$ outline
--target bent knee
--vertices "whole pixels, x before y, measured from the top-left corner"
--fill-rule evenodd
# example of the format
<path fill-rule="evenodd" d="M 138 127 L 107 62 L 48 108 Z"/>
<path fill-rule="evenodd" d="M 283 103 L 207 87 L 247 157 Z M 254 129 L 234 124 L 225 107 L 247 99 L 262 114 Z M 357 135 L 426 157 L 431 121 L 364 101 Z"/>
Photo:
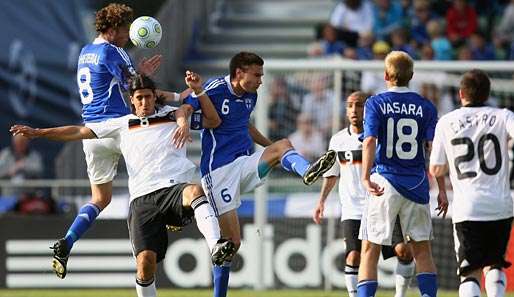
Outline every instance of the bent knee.
<path fill-rule="evenodd" d="M 146 250 L 139 253 L 136 258 L 137 264 L 137 275 L 140 280 L 146 281 L 151 280 L 154 276 L 156 268 L 157 263 L 156 262 L 156 253 L 152 251 Z"/>
<path fill-rule="evenodd" d="M 395 253 L 398 259 L 403 262 L 408 263 L 412 261 L 413 259 L 413 255 L 409 247 L 405 244 L 397 244 L 395 247 Z"/>
<path fill-rule="evenodd" d="M 192 202 L 193 201 L 199 197 L 204 196 L 204 192 L 201 186 L 197 184 L 191 184 L 187 186 L 186 186 L 183 191 L 183 206 L 190 206 Z"/>

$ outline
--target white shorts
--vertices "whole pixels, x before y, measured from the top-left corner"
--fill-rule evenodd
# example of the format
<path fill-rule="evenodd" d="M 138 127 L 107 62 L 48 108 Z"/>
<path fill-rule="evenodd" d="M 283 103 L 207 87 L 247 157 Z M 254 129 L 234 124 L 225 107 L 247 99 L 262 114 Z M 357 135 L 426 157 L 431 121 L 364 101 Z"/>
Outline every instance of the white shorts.
<path fill-rule="evenodd" d="M 232 162 L 209 173 L 203 176 L 201 180 L 202 186 L 217 216 L 219 216 L 227 212 L 238 208 L 241 204 L 240 194 L 251 191 L 264 183 L 265 177 L 261 179 L 258 175 L 258 165 L 264 150 L 259 150 L 249 156 L 241 156 Z"/>
<path fill-rule="evenodd" d="M 121 155 L 119 138 L 104 138 L 102 139 L 87 139 L 83 140 L 83 148 L 87 165 L 88 176 L 91 184 L 104 184 L 113 180 L 117 172 L 118 161 Z M 108 121 L 103 122 L 93 123 L 86 123 L 86 127 L 90 127 L 93 131 L 100 125 L 109 125 Z"/>
<path fill-rule="evenodd" d="M 424 241 L 432 239 L 432 225 L 429 204 L 422 204 L 416 203 L 402 196 L 389 182 L 386 178 L 377 174 L 373 174 L 370 179 L 384 188 L 384 194 L 381 196 L 376 196 L 368 195 L 366 206 L 363 214 L 359 236 L 360 239 L 367 240 L 376 244 L 385 245 L 391 245 L 396 218 L 399 216 L 403 236 L 405 241 Z"/>

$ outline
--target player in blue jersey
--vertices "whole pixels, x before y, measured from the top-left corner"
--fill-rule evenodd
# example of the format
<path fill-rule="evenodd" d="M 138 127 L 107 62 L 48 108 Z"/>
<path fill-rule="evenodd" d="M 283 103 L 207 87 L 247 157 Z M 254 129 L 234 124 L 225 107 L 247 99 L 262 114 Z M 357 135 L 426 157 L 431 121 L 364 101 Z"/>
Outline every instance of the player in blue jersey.
<path fill-rule="evenodd" d="M 436 297 L 437 290 L 436 268 L 431 254 L 430 243 L 432 236 L 432 226 L 429 205 L 429 186 L 425 166 L 425 152 L 430 149 L 437 120 L 437 110 L 431 102 L 407 88 L 413 74 L 413 61 L 407 53 L 393 50 L 385 59 L 385 78 L 388 90 L 369 98 L 365 105 L 362 174 L 362 181 L 369 194 L 367 200 L 367 206 L 362 219 L 359 237 L 362 239 L 361 262 L 358 276 L 357 296 L 362 297 L 375 296 L 377 285 L 377 263 L 382 245 L 390 245 L 392 238 L 395 221 L 399 217 L 404 239 L 411 243 L 416 265 L 418 287 L 423 297 Z M 445 195 L 438 197 L 439 206 L 445 213 L 448 204 Z"/>
<path fill-rule="evenodd" d="M 122 4 L 110 4 L 96 12 L 95 28 L 99 34 L 93 42 L 84 46 L 79 56 L 77 72 L 77 82 L 83 107 L 82 117 L 85 125 L 100 125 L 110 119 L 124 116 L 131 113 L 130 107 L 123 98 L 123 91 L 128 89 L 129 77 L 137 73 L 130 58 L 123 48 L 129 40 L 129 26 L 133 18 L 133 12 L 131 8 Z M 64 278 L 67 271 L 67 262 L 72 246 L 89 228 L 101 211 L 110 203 L 112 195 L 112 181 L 116 173 L 118 160 L 120 156 L 119 139 L 97 139 L 83 141 L 83 147 L 85 154 L 92 193 L 92 200 L 82 207 L 74 221 L 64 237 L 56 242 L 53 247 L 54 253 L 52 267 L 59 278 Z M 143 59 L 138 66 L 138 71 L 147 75 L 152 74 L 160 64 L 161 57 L 157 55 L 147 60 Z"/>
<path fill-rule="evenodd" d="M 309 185 L 313 183 L 335 163 L 336 155 L 334 151 L 329 151 L 323 155 L 315 162 L 311 164 L 293 148 L 289 140 L 285 139 L 276 142 L 272 142 L 261 134 L 250 122 L 250 115 L 256 105 L 257 97 L 257 90 L 262 82 L 264 60 L 254 53 L 242 52 L 231 58 L 230 65 L 230 72 L 228 76 L 207 81 L 202 89 L 193 90 L 194 94 L 187 98 L 184 102 L 189 104 L 196 110 L 200 108 L 197 97 L 207 96 L 213 103 L 221 119 L 221 124 L 214 129 L 204 129 L 202 133 L 202 152 L 201 163 L 202 185 L 219 219 L 222 236 L 232 240 L 239 249 L 241 239 L 240 228 L 236 209 L 241 205 L 240 192 L 249 192 L 263 183 L 266 176 L 274 166 L 281 164 L 284 169 L 295 173 L 302 177 L 305 184 Z M 226 296 L 231 262 L 227 261 L 224 265 L 213 267 L 214 283 L 214 297 L 220 297 Z M 254 151 L 254 142 L 266 148 Z"/>

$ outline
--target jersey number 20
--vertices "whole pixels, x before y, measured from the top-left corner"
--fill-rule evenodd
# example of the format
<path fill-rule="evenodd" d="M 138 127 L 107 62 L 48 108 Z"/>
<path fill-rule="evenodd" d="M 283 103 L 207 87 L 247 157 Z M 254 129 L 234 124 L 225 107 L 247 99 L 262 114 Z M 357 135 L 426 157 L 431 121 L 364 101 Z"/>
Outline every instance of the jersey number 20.
<path fill-rule="evenodd" d="M 502 158 L 499 140 L 494 134 L 486 134 L 481 136 L 478 142 L 477 150 L 480 168 L 486 175 L 494 175 L 498 173 L 502 165 Z M 475 155 L 475 146 L 471 138 L 467 137 L 463 137 L 461 138 L 456 138 L 451 140 L 451 144 L 454 146 L 463 145 L 467 145 L 467 153 L 455 158 L 454 163 L 455 169 L 459 180 L 467 178 L 471 178 L 477 176 L 477 172 L 471 171 L 462 172 L 459 167 L 460 163 L 469 162 L 473 160 Z M 493 167 L 488 167 L 485 157 L 485 145 L 487 141 L 491 141 L 494 150 L 495 162 Z"/>
<path fill-rule="evenodd" d="M 398 158 L 404 160 L 411 160 L 415 158 L 417 154 L 418 150 L 418 144 L 416 139 L 418 132 L 418 124 L 414 119 L 404 118 L 399 119 L 396 124 L 393 118 L 389 118 L 387 122 L 387 134 L 386 157 L 390 159 L 392 158 L 395 151 Z M 404 133 L 404 127 L 410 127 L 410 133 Z M 403 145 L 405 144 L 409 144 L 409 149 L 405 151 Z M 398 138 L 395 144 L 394 142 L 394 138 L 395 130 Z"/>
<path fill-rule="evenodd" d="M 78 69 L 77 76 L 77 83 L 79 88 L 79 92 L 81 99 L 82 104 L 88 104 L 92 102 L 93 98 L 93 91 L 90 84 L 91 84 L 91 76 L 89 68 L 85 67 Z"/>

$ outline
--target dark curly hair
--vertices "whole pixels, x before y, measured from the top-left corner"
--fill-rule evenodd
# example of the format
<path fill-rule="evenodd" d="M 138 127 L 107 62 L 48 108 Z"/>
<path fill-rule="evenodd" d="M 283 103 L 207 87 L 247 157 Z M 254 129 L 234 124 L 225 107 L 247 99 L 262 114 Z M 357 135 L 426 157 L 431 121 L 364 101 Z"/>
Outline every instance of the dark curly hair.
<path fill-rule="evenodd" d="M 129 93 L 132 97 L 136 90 L 145 89 L 149 89 L 153 91 L 156 96 L 156 104 L 159 105 L 164 105 L 165 103 L 165 98 L 156 94 L 156 90 L 157 88 L 155 82 L 150 78 L 149 77 L 142 74 L 137 74 L 133 76 L 132 76 L 129 81 Z"/>
<path fill-rule="evenodd" d="M 116 29 L 121 27 L 130 25 L 133 19 L 133 9 L 126 5 L 117 3 L 112 3 L 107 6 L 99 10 L 96 14 L 95 27 L 97 32 L 101 33 L 105 33 L 109 28 Z"/>

